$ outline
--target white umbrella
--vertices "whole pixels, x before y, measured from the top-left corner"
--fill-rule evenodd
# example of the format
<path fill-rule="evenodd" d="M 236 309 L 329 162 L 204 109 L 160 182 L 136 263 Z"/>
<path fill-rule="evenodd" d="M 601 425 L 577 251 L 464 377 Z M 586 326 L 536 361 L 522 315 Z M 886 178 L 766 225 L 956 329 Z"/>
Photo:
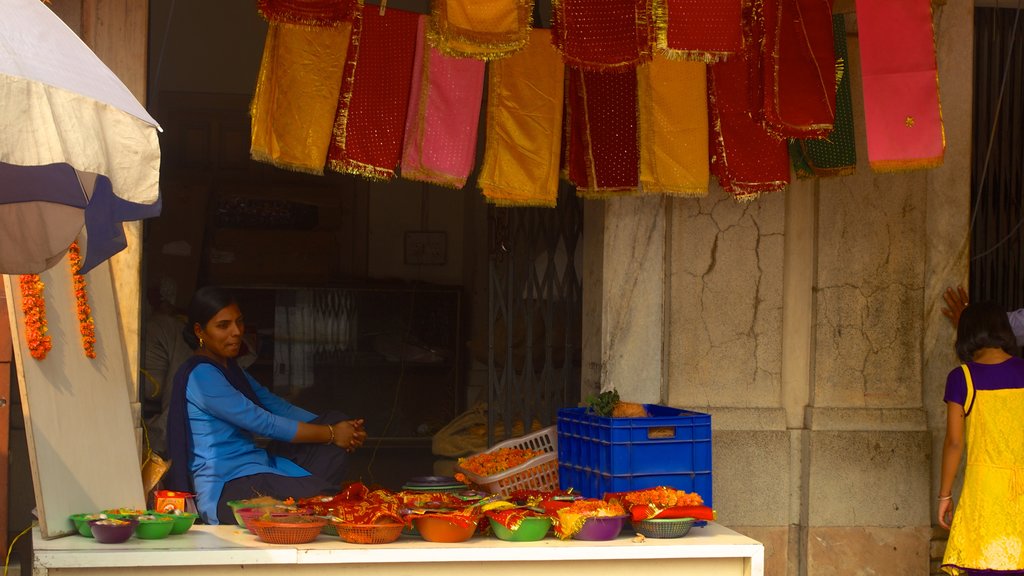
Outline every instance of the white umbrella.
<path fill-rule="evenodd" d="M 160 153 L 157 135 L 159 125 L 111 70 L 40 0 L 0 0 L 0 163 L 15 167 L 56 166 L 66 174 L 67 164 L 79 174 L 88 173 L 108 178 L 114 199 L 94 209 L 112 212 L 99 215 L 100 220 L 118 222 L 152 216 L 157 209 Z M 26 197 L 36 197 L 35 190 L 24 188 L 24 178 L 0 178 L 0 209 L 8 209 L 6 219 L 0 212 L 0 223 L 46 221 L 54 195 L 68 199 L 64 204 L 83 210 L 82 221 L 90 221 L 93 193 L 87 189 L 95 176 L 84 178 L 57 179 L 68 183 L 67 190 L 45 190 L 48 203 L 38 202 L 35 208 L 26 204 Z M 36 245 L 68 236 L 71 224 L 64 224 L 66 232 L 39 239 L 33 236 L 38 225 L 16 233 L 7 229 L 9 246 L 0 246 L 0 272 L 15 273 L 39 272 L 27 269 L 21 256 L 15 270 L 5 263 L 3 252 L 15 249 L 15 241 Z M 93 263 L 111 255 L 93 252 Z M 25 218 L 25 212 L 38 209 L 37 218 Z M 116 240 L 108 246 L 124 244 Z M 50 187 L 55 178 L 47 178 Z"/>

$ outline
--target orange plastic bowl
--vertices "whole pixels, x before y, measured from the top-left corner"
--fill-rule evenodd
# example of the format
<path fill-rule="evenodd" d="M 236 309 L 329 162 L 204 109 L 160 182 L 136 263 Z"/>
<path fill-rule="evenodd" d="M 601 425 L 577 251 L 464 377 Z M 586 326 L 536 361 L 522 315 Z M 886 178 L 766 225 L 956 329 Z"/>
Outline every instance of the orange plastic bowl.
<path fill-rule="evenodd" d="M 423 539 L 431 542 L 448 543 L 462 542 L 470 539 L 475 533 L 477 526 L 475 521 L 465 525 L 460 522 L 454 522 L 443 516 L 418 516 L 413 518 L 414 526 Z"/>

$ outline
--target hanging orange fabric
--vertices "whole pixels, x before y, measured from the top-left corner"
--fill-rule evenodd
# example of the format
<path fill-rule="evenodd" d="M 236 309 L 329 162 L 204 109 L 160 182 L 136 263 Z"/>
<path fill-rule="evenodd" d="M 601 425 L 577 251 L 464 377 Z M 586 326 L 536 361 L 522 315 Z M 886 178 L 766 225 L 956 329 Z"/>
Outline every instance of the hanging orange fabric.
<path fill-rule="evenodd" d="M 832 131 L 835 119 L 836 97 L 836 74 L 831 7 L 831 0 L 762 0 L 765 21 L 764 80 L 764 106 L 767 123 L 772 131 L 789 138 L 825 138 Z"/>
<path fill-rule="evenodd" d="M 485 151 L 477 183 L 487 201 L 502 206 L 555 206 L 557 199 L 564 93 L 564 65 L 552 44 L 549 30 L 534 29 L 527 48 L 509 57 L 489 63 Z"/>
<path fill-rule="evenodd" d="M 856 5 L 861 61 L 862 84 L 869 165 L 876 171 L 886 172 L 934 167 L 943 164 L 945 139 L 939 101 L 938 80 L 930 0 L 907 0 L 896 2 L 881 0 L 857 0 Z"/>
<path fill-rule="evenodd" d="M 652 62 L 637 69 L 640 140 L 640 183 L 642 192 L 687 196 L 702 196 L 707 194 L 709 177 L 707 92 L 705 63 L 671 60 L 662 56 L 655 56 Z"/>
<path fill-rule="evenodd" d="M 591 198 L 601 198 L 637 192 L 639 172 L 639 152 L 637 142 L 637 76 L 633 70 L 623 73 L 605 73 L 569 68 L 568 103 L 573 124 L 570 145 L 575 148 L 567 153 L 573 160 L 571 179 L 576 185 L 578 195 Z"/>
<path fill-rule="evenodd" d="M 432 0 L 432 17 L 429 23 L 428 36 L 432 46 L 449 56 L 476 58 L 487 60 L 506 57 L 521 50 L 529 42 L 533 5 L 533 0 Z"/>
<path fill-rule="evenodd" d="M 345 67 L 340 94 L 336 99 L 337 110 L 328 158 L 328 166 L 331 170 L 359 175 L 373 179 L 384 180 L 394 178 L 400 159 L 415 56 L 418 14 L 391 8 L 382 15 L 378 6 L 364 6 L 356 22 L 345 60 Z"/>
<path fill-rule="evenodd" d="M 480 60 L 447 56 L 429 45 L 425 37 L 427 15 L 419 19 L 414 67 L 412 75 L 412 87 L 407 114 L 401 165 L 402 178 L 437 184 L 459 189 L 463 187 L 474 165 L 480 109 L 483 90 L 484 62 Z"/>
<path fill-rule="evenodd" d="M 665 0 L 663 9 L 655 10 L 657 26 L 657 47 L 670 58 L 682 58 L 709 63 L 724 59 L 741 51 L 743 43 L 741 18 L 743 0 Z"/>
<path fill-rule="evenodd" d="M 552 29 L 554 43 L 569 66 L 594 70 L 609 70 L 635 66 L 650 59 L 655 38 L 655 22 L 652 10 L 653 0 L 553 0 Z"/>
<path fill-rule="evenodd" d="M 344 58 L 351 32 L 351 24 L 346 22 L 330 27 L 295 26 L 270 21 L 251 107 L 251 143 L 250 154 L 253 159 L 286 169 L 317 174 L 322 174 L 326 160 L 342 77 Z"/>

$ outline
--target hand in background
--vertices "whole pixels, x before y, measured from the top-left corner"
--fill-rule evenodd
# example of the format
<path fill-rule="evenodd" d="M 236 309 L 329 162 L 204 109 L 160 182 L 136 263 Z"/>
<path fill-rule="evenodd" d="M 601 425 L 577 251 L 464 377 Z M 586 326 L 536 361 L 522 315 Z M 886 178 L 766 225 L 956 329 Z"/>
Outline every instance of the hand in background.
<path fill-rule="evenodd" d="M 968 296 L 966 291 L 961 284 L 955 290 L 952 288 L 947 288 L 943 295 L 946 307 L 942 309 L 942 313 L 949 319 L 954 328 L 956 328 L 961 314 L 968 304 Z"/>
<path fill-rule="evenodd" d="M 335 425 L 335 445 L 344 449 L 350 452 L 362 445 L 366 437 L 366 433 L 363 427 L 364 420 L 360 419 L 341 421 Z"/>

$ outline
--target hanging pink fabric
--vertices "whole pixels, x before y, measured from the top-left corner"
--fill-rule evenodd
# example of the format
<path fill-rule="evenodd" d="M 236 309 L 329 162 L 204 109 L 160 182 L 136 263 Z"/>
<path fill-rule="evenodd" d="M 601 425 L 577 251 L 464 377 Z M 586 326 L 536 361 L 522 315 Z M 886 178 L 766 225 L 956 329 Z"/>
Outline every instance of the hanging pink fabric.
<path fill-rule="evenodd" d="M 403 178 L 458 188 L 463 187 L 474 165 L 484 74 L 485 61 L 467 58 L 456 58 L 445 55 L 425 41 L 426 15 L 419 19 L 411 92 L 406 122 L 401 172 Z"/>
<path fill-rule="evenodd" d="M 858 23 L 864 107 L 869 165 L 876 171 L 887 172 L 934 167 L 943 163 L 945 140 L 938 91 L 938 80 L 930 0 L 856 0 L 856 14 Z"/>

